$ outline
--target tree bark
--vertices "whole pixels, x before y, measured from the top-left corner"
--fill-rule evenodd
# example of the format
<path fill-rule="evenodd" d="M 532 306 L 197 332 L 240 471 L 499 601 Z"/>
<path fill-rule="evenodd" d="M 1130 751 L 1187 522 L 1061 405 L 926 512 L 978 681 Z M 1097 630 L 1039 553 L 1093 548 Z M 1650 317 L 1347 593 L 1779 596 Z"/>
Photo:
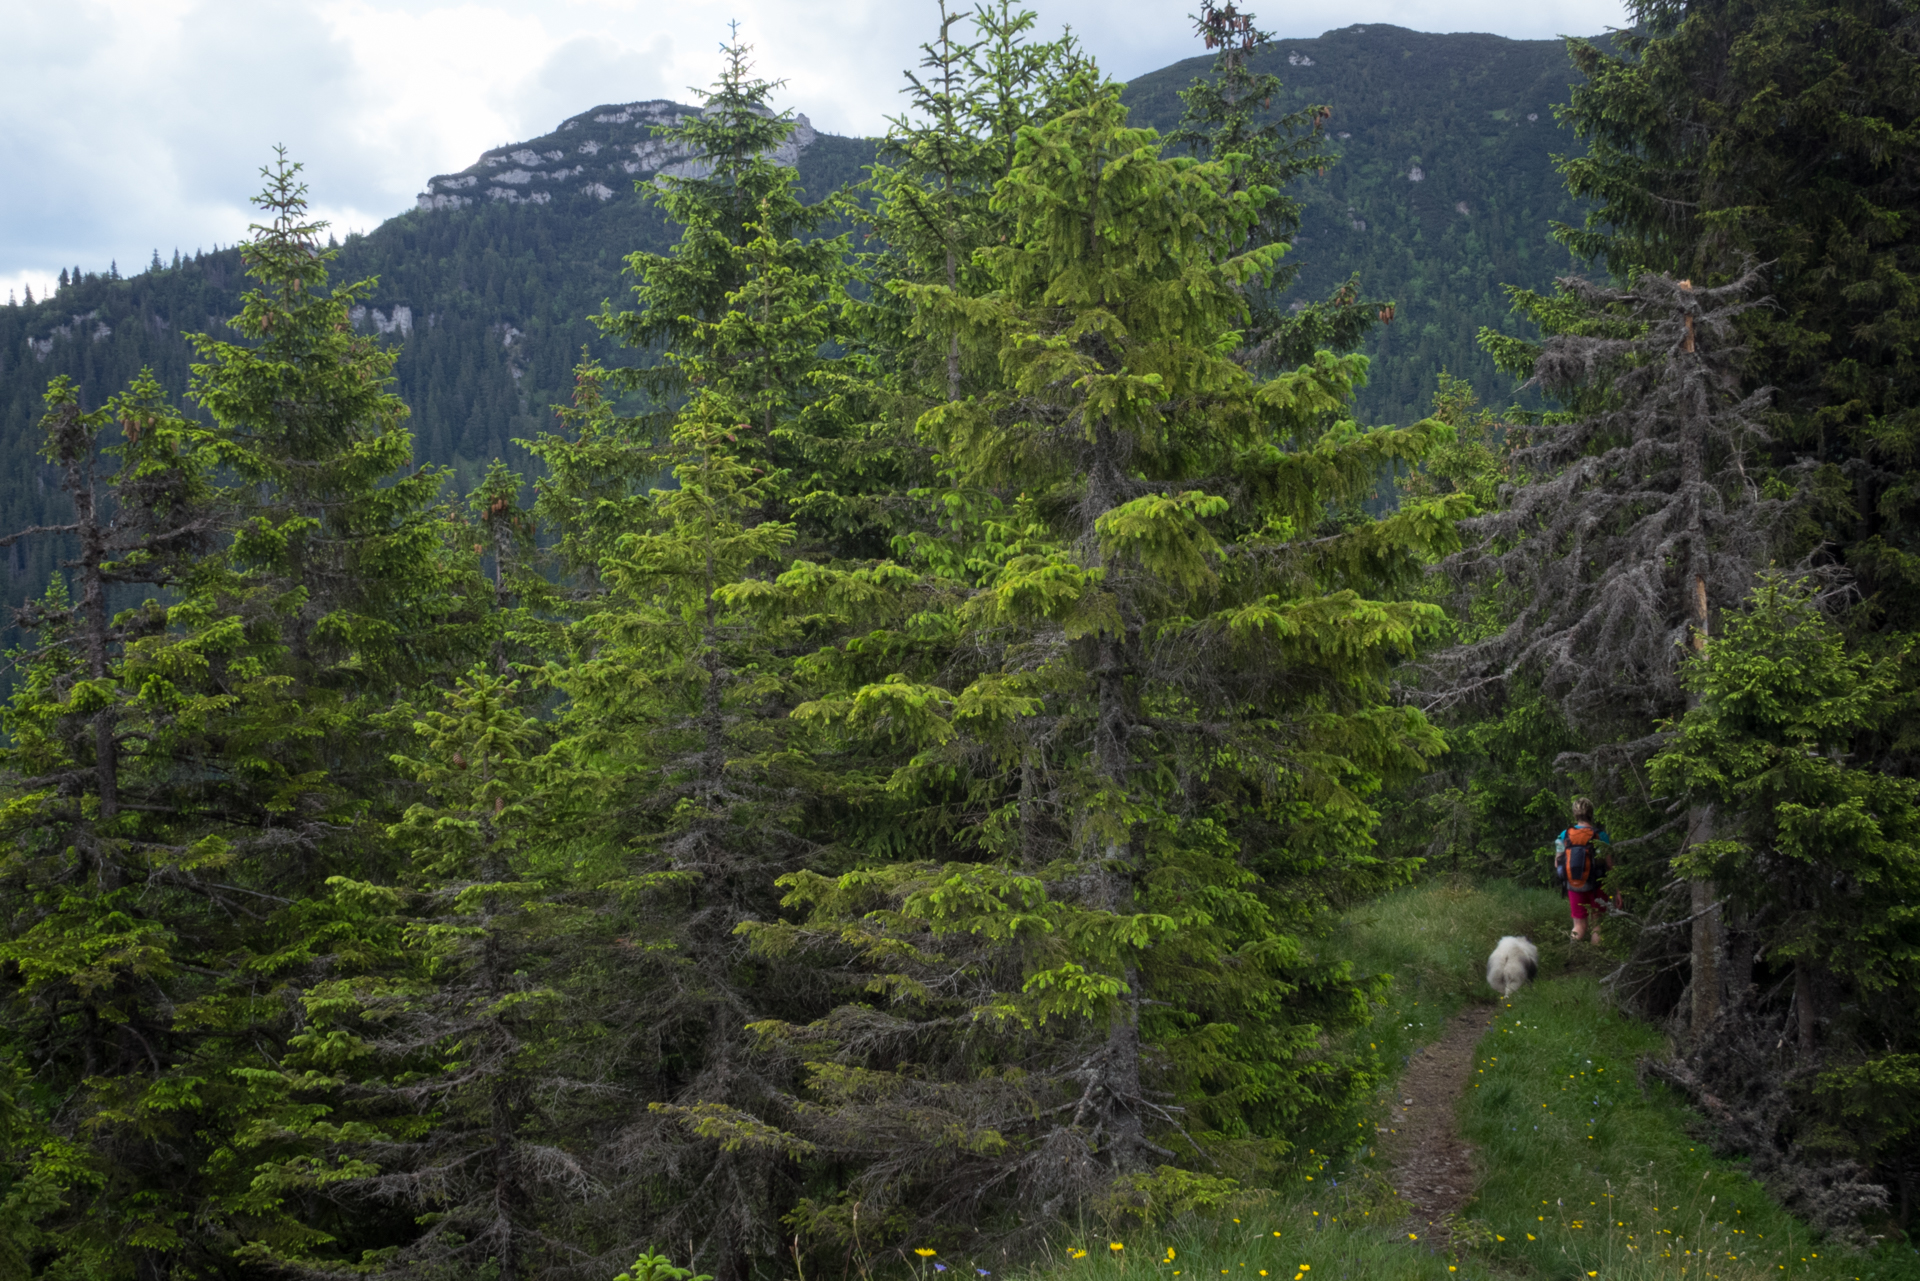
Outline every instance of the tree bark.
<path fill-rule="evenodd" d="M 64 474 L 63 485 L 75 509 L 74 529 L 80 545 L 79 569 L 80 589 L 79 611 L 84 631 L 87 675 L 90 680 L 105 680 L 109 673 L 111 626 L 103 569 L 108 553 L 109 530 L 101 523 L 94 485 L 95 434 L 77 404 L 65 405 L 55 436 Z M 95 758 L 94 768 L 100 826 L 109 828 L 118 814 L 117 707 L 111 703 L 94 714 L 91 726 Z M 97 874 L 103 888 L 118 888 L 119 868 L 102 847 L 97 852 Z"/>
<path fill-rule="evenodd" d="M 1721 936 L 1719 910 L 1713 906 L 1717 894 L 1714 881 L 1697 879 L 1691 883 L 1692 923 L 1691 949 L 1692 963 L 1692 999 L 1691 1024 L 1694 1038 L 1698 1039 L 1721 1012 L 1721 986 L 1720 968 Z M 1693 819 L 1704 831 L 1704 839 L 1711 839 L 1712 806 L 1696 806 Z"/>
<path fill-rule="evenodd" d="M 957 330 L 949 336 L 946 360 L 946 374 L 949 401 L 959 401 L 960 395 L 961 374 L 959 337 Z M 950 290 L 957 290 L 957 256 L 950 243 L 946 251 L 946 284 Z M 951 224 L 947 231 L 951 237 L 952 231 Z"/>
<path fill-rule="evenodd" d="M 1696 1039 L 1719 1016 L 1722 1000 L 1722 979 L 1720 967 L 1724 930 L 1720 910 L 1714 907 L 1718 887 L 1711 880 L 1695 879 L 1691 883 L 1691 912 L 1692 1028 Z M 1691 806 L 1686 843 L 1688 848 L 1714 840 L 1713 805 L 1708 803 Z M 1704 576 L 1695 575 L 1693 584 L 1694 652 L 1703 651 L 1707 636 L 1707 597 Z M 1689 695 L 1689 707 L 1697 704 L 1697 696 Z"/>
<path fill-rule="evenodd" d="M 1127 966 L 1120 976 L 1125 988 L 1103 1054 L 1104 1123 L 1112 1138 L 1108 1145 L 1116 1170 L 1136 1168 L 1149 1148 L 1138 1104 L 1141 1097 L 1141 1054 L 1138 1020 L 1141 996 L 1141 977 L 1135 966 Z M 1126 688 L 1134 637 L 1127 630 L 1125 601 L 1121 602 L 1122 630 L 1104 630 L 1098 637 L 1094 672 L 1096 719 L 1094 734 L 1095 766 L 1104 792 L 1124 803 L 1130 788 L 1133 719 Z M 1132 914 L 1144 848 L 1141 834 L 1130 824 L 1126 831 L 1105 841 L 1099 874 L 1102 906 L 1116 914 Z M 1103 423 L 1094 436 L 1094 456 L 1089 467 L 1086 511 L 1089 540 L 1095 539 L 1094 521 L 1119 503 L 1123 486 L 1118 443 L 1110 426 Z M 1110 583 L 1115 582 L 1117 566 L 1108 565 Z"/>
<path fill-rule="evenodd" d="M 498 1006 L 507 993 L 509 964 L 503 956 L 499 936 L 502 896 L 488 893 L 482 902 L 481 980 L 491 1014 L 488 1019 L 498 1058 L 490 1101 L 490 1133 L 494 1191 L 492 1208 L 498 1237 L 494 1255 L 500 1281 L 521 1281 L 518 1214 L 522 1199 L 518 1163 L 515 1104 L 514 1036 Z M 510 871 L 500 847 L 493 818 L 484 805 L 479 807 L 479 823 L 484 851 L 481 874 L 494 885 L 507 879 Z M 491 788 L 492 756 L 483 747 L 478 760 L 482 797 Z"/>
<path fill-rule="evenodd" d="M 1709 638 L 1710 606 L 1707 580 L 1709 561 L 1702 496 L 1706 483 L 1706 453 L 1705 426 L 1711 406 L 1702 403 L 1689 406 L 1692 423 L 1683 441 L 1682 484 L 1687 514 L 1688 550 L 1685 586 L 1690 645 L 1696 657 L 1703 653 Z M 1717 889 L 1711 881 L 1696 879 L 1691 884 L 1692 1035 L 1697 1041 L 1720 1014 L 1722 982 L 1719 965 L 1722 948 L 1722 923 L 1718 909 L 1713 908 Z M 1689 812 L 1688 848 L 1713 840 L 1713 805 L 1697 804 Z M 1686 333 L 1682 350 L 1688 354 L 1696 352 L 1692 314 L 1683 312 Z M 1688 710 L 1699 704 L 1698 694 L 1687 694 Z M 1683 292 L 1689 289 L 1689 281 L 1680 281 Z M 1696 395 L 1705 396 L 1696 383 Z"/>
<path fill-rule="evenodd" d="M 109 673 L 110 620 L 102 568 L 106 555 L 106 533 L 99 523 L 90 476 L 75 486 L 72 493 L 81 544 L 82 612 L 85 622 L 88 676 L 93 680 L 105 680 Z M 94 714 L 93 730 L 100 822 L 110 826 L 118 813 L 116 710 L 111 704 Z"/>
<path fill-rule="evenodd" d="M 1810 1058 L 1814 1055 L 1817 1020 L 1816 986 L 1810 960 L 1802 959 L 1795 963 L 1794 978 L 1795 985 L 1794 1000 L 1797 1019 L 1798 1049 L 1802 1058 Z"/>
<path fill-rule="evenodd" d="M 1128 965 L 1120 976 L 1125 988 L 1107 1039 L 1102 1072 L 1108 1130 L 1116 1169 L 1130 1168 L 1144 1150 L 1144 1127 L 1135 1103 L 1141 1096 L 1139 1020 L 1140 978 L 1137 968 Z M 1125 797 L 1129 769 L 1129 717 L 1125 694 L 1126 645 L 1122 636 L 1109 632 L 1101 635 L 1098 648 L 1096 749 L 1099 769 L 1110 794 Z M 1107 843 L 1101 876 L 1103 907 L 1117 915 L 1132 914 L 1140 851 L 1139 833 L 1129 829 L 1124 839 Z"/>
<path fill-rule="evenodd" d="M 1738 1006 L 1751 985 L 1755 949 L 1751 917 L 1723 907 L 1720 920 L 1722 960 L 1721 983 L 1724 1004 Z"/>

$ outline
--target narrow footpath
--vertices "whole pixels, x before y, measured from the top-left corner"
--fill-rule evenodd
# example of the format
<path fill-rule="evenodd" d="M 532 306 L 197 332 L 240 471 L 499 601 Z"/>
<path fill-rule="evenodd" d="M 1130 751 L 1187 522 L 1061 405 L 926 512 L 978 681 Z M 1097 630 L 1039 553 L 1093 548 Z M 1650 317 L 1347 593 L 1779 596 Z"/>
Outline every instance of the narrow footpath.
<path fill-rule="evenodd" d="M 1453 1018 L 1440 1037 L 1413 1054 L 1398 1084 L 1391 1111 L 1393 1122 L 1382 1142 L 1391 1163 L 1390 1185 L 1409 1210 L 1409 1221 L 1424 1246 L 1443 1250 L 1450 1244 L 1450 1219 L 1471 1199 L 1477 1180 L 1473 1149 L 1460 1137 L 1455 1111 L 1469 1083 L 1477 1044 L 1496 1019 L 1498 1006 L 1473 1005 Z"/>

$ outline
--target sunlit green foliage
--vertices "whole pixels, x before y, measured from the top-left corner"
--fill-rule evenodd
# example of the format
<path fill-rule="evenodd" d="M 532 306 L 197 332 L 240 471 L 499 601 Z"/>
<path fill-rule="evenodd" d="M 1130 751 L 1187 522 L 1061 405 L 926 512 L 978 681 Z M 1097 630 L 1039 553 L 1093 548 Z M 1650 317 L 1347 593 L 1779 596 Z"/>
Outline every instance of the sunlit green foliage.
<path fill-rule="evenodd" d="M 900 538 L 900 569 L 791 571 L 781 582 L 809 600 L 889 614 L 888 626 L 808 662 L 821 695 L 795 712 L 875 761 L 874 796 L 906 824 L 904 856 L 836 876 L 808 869 L 782 880 L 800 922 L 753 925 L 755 944 L 771 956 L 817 956 L 843 968 L 857 998 L 814 1024 L 763 1023 L 772 1044 L 811 1061 L 810 1141 L 872 1166 L 838 1201 L 810 1200 L 800 1211 L 813 1230 L 850 1240 L 852 1202 L 935 1222 L 985 1185 L 1059 1213 L 1107 1194 L 1114 1177 L 1174 1179 L 1197 1141 L 1238 1178 L 1258 1179 L 1289 1155 L 1298 1127 L 1343 1106 L 1372 1079 L 1366 1066 L 1316 1049 L 1320 1035 L 1359 1016 L 1367 989 L 1311 945 L 1328 903 L 1405 876 L 1406 867 L 1372 855 L 1370 802 L 1385 775 L 1416 767 L 1441 746 L 1421 717 L 1385 703 L 1387 670 L 1437 624 L 1437 610 L 1393 597 L 1425 558 L 1449 546 L 1461 498 L 1409 505 L 1385 522 L 1329 523 L 1327 510 L 1366 495 L 1384 464 L 1417 459 L 1443 427 L 1364 432 L 1340 417 L 1366 362 L 1330 355 L 1263 383 L 1233 360 L 1247 308 L 1239 286 L 1269 273 L 1285 247 L 1243 244 L 1268 189 L 1237 183 L 1238 162 L 1164 158 L 1153 131 L 1130 128 L 1112 90 L 1086 78 L 1071 109 L 1020 134 L 1015 164 L 993 199 L 1008 233 L 973 256 L 978 286 L 914 286 L 923 328 L 997 353 L 994 381 L 926 411 L 917 428 L 940 460 L 942 529 Z M 909 1146 L 906 1118 L 924 1110 L 945 1120 Z M 910 1074 L 889 1066 L 913 1045 Z"/>

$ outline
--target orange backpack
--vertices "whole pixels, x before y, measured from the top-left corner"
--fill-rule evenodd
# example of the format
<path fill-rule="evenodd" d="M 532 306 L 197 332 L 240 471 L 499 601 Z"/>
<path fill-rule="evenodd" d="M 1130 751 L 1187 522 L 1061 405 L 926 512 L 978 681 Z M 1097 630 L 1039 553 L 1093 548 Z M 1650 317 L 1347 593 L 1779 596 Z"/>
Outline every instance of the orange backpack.
<path fill-rule="evenodd" d="M 1597 832 L 1593 826 L 1578 825 L 1566 830 L 1566 847 L 1561 857 L 1561 876 L 1570 891 L 1584 892 L 1594 888 L 1596 878 L 1592 844 Z"/>

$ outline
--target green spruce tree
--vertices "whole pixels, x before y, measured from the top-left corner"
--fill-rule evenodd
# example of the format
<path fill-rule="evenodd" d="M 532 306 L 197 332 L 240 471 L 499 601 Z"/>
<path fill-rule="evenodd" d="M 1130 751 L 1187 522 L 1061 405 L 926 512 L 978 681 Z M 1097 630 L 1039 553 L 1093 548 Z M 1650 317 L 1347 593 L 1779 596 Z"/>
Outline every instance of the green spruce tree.
<path fill-rule="evenodd" d="M 327 290 L 327 262 L 338 253 L 318 242 L 326 224 L 308 220 L 300 167 L 282 154 L 264 173 L 268 186 L 255 201 L 270 218 L 241 249 L 249 273 L 259 282 L 232 323 L 242 342 L 198 336 L 193 394 L 218 423 L 217 458 L 240 482 L 229 493 L 239 513 L 229 560 L 244 579 L 251 609 L 276 617 L 313 733 L 320 731 L 320 700 L 414 682 L 446 665 L 473 636 L 462 631 L 460 602 L 449 601 L 434 503 L 445 476 L 436 468 L 415 467 L 406 407 L 390 388 L 396 353 L 353 331 L 347 312 L 374 287 L 371 281 Z"/>
<path fill-rule="evenodd" d="M 1218 50 L 1210 78 L 1198 78 L 1180 94 L 1185 110 L 1179 126 L 1168 137 L 1168 142 L 1202 159 L 1233 156 L 1241 159 L 1234 183 L 1241 189 L 1267 188 L 1273 192 L 1232 253 L 1272 244 L 1291 245 L 1300 230 L 1301 206 L 1287 189 L 1310 172 L 1321 172 L 1338 158 L 1327 153 L 1324 130 L 1333 110 L 1322 103 L 1275 115 L 1272 104 L 1284 87 L 1278 75 L 1253 72 L 1248 60 L 1271 41 L 1271 34 L 1257 29 L 1253 12 L 1204 0 L 1194 26 L 1208 48 Z M 1311 359 L 1317 349 L 1353 350 L 1375 324 L 1390 319 L 1392 303 L 1360 299 L 1357 278 L 1347 282 L 1327 300 L 1281 309 L 1278 299 L 1298 273 L 1298 266 L 1283 261 L 1259 284 L 1249 288 L 1249 311 L 1241 360 L 1261 369 L 1287 368 Z"/>
<path fill-rule="evenodd" d="M 361 919 L 339 911 L 324 882 L 338 870 L 375 880 L 391 874 L 392 848 L 368 819 L 393 801 L 376 713 L 397 687 L 450 677 L 444 663 L 489 634 L 491 594 L 427 510 L 438 476 L 413 472 L 403 410 L 387 389 L 393 356 L 351 331 L 347 310 L 367 286 L 326 291 L 326 261 L 293 167 L 281 157 L 259 202 L 274 215 L 242 253 L 261 288 L 248 295 L 232 342 L 201 337 L 192 390 L 211 424 L 172 411 L 148 379 L 111 405 L 121 465 L 106 488 L 94 483 L 98 439 L 109 418 L 59 404 L 50 420 L 77 512 L 79 607 L 49 606 L 31 620 L 49 632 L 13 705 L 9 791 L 9 1041 L 32 1046 L 61 1103 L 41 1124 L 78 1149 L 69 1165 L 86 1191 L 57 1226 L 59 1256 L 102 1277 L 235 1269 L 242 1258 L 289 1258 L 336 1238 L 379 1237 L 386 1228 L 292 1196 L 271 1172 L 319 1153 L 302 1128 L 331 1101 L 304 1095 L 284 1070 L 287 1042 L 300 1030 L 300 993 L 355 942 Z M 142 583 L 158 598 L 114 611 L 110 594 Z M 49 790 L 48 770 L 70 780 Z"/>
<path fill-rule="evenodd" d="M 1879 769 L 1859 752 L 1885 720 L 1900 713 L 1899 654 L 1881 658 L 1848 652 L 1840 628 L 1823 617 L 1811 587 L 1771 571 L 1685 673 L 1698 703 L 1673 725 L 1673 738 L 1649 764 L 1653 786 L 1679 798 L 1718 807 L 1717 838 L 1690 846 L 1680 869 L 1719 888 L 1744 935 L 1726 961 L 1734 969 L 1726 1014 L 1672 1075 L 1695 1092 L 1711 1089 L 1741 1101 L 1725 1120 L 1764 1178 L 1799 1212 L 1829 1228 L 1855 1230 L 1861 1216 L 1885 1210 L 1888 1194 L 1864 1168 L 1903 1165 L 1919 1100 L 1911 1073 L 1920 1051 L 1915 1041 L 1914 961 L 1920 941 L 1909 905 L 1920 896 L 1920 783 Z M 1787 1000 L 1770 999 L 1763 981 L 1769 975 L 1790 975 Z"/>
<path fill-rule="evenodd" d="M 17 618 L 34 643 L 15 658 L 20 677 L 6 711 L 0 865 L 5 927 L 0 946 L 8 1068 L 38 1080 L 39 1111 L 15 1118 L 44 1141 L 21 1170 L 20 1194 L 42 1214 L 16 1241 L 37 1266 L 60 1261 L 109 1276 L 163 1268 L 198 1245 L 184 1229 L 206 1204 L 211 1147 L 201 1104 L 180 1097 L 199 1076 L 205 1035 L 175 1013 L 199 1003 L 238 937 L 230 915 L 248 895 L 229 881 L 229 846 L 198 821 L 193 761 L 212 709 L 203 668 L 221 640 L 153 599 L 116 611 L 110 598 L 135 590 L 190 591 L 201 582 L 218 527 L 206 431 L 171 407 L 149 373 L 102 410 L 84 413 L 71 383 L 58 378 L 47 394 L 46 457 L 58 467 L 75 516 L 71 524 L 8 536 L 65 535 L 76 549 L 68 565 L 80 597 L 72 602 L 62 582 Z"/>
<path fill-rule="evenodd" d="M 631 1092 L 637 1110 L 617 1127 L 618 1165 L 606 1177 L 627 1250 L 652 1239 L 692 1237 L 694 1262 L 739 1279 L 775 1247 L 787 1158 L 800 1151 L 763 1118 L 780 1115 L 785 1084 L 754 1061 L 746 1026 L 806 988 L 785 966 L 753 965 L 734 927 L 777 911 L 776 877 L 804 863 L 811 850 L 800 819 L 823 784 L 789 748 L 787 670 L 792 627 L 764 605 L 795 533 L 792 523 L 763 518 L 786 479 L 745 457 L 749 430 L 722 381 L 704 388 L 679 415 L 663 454 L 674 463 L 672 489 L 658 489 L 619 515 L 629 522 L 593 569 L 600 590 L 568 633 L 576 658 L 550 678 L 566 702 L 554 755 L 568 803 L 553 818 L 601 873 L 606 917 L 620 940 L 603 968 L 597 1012 L 619 1057 L 606 1066 Z"/>
<path fill-rule="evenodd" d="M 1070 34 L 1050 42 L 1033 40 L 1034 13 L 1013 10 L 1009 0 L 979 7 L 970 15 L 948 9 L 942 0 L 938 38 L 923 45 L 919 73 L 907 72 L 909 111 L 893 119 L 866 187 L 875 199 L 865 219 L 878 246 L 866 270 L 881 288 L 863 317 L 865 336 L 906 389 L 935 398 L 958 399 L 967 387 L 966 365 L 991 367 L 991 350 L 963 354 L 961 328 L 921 334 L 914 323 L 933 319 L 913 311 L 906 290 L 917 284 L 939 284 L 951 290 L 985 287 L 974 266 L 974 254 L 1006 231 L 1005 218 L 990 207 L 994 188 L 1013 166 L 1018 131 L 1058 113 L 1060 93 L 1084 60 Z M 961 24 L 971 26 L 972 40 L 959 39 Z M 928 364 L 930 350 L 941 357 Z"/>
<path fill-rule="evenodd" d="M 631 374 L 582 365 L 564 435 L 544 436 L 533 448 L 548 465 L 535 512 L 580 580 L 566 603 L 571 619 L 556 642 L 571 658 L 545 677 L 564 702 L 551 759 L 565 803 L 551 820 L 599 876 L 610 954 L 594 981 L 609 1054 L 605 1069 L 634 1103 L 611 1134 L 603 1215 L 621 1250 L 690 1237 L 692 1263 L 737 1280 L 779 1249 L 779 1223 L 794 1196 L 792 1159 L 806 1150 L 780 1130 L 791 1082 L 756 1059 L 746 1025 L 770 1013 L 793 1013 L 810 984 L 793 965 L 753 961 L 735 926 L 778 913 L 777 877 L 810 860 L 812 799 L 833 791 L 795 742 L 790 666 L 807 644 L 803 624 L 785 613 L 771 584 L 802 548 L 825 560 L 870 534 L 846 497 L 873 490 L 844 438 L 834 388 L 849 384 L 831 350 L 843 332 L 846 241 L 808 236 L 821 214 L 800 204 L 792 173 L 767 154 L 792 127 L 765 111 L 774 86 L 751 77 L 746 46 L 734 44 L 702 118 L 676 131 L 698 176 L 668 180 L 658 198 L 684 234 L 671 254 L 632 256 L 639 312 L 602 314 L 601 325 L 629 345 L 663 344 L 658 365 Z M 651 411 L 623 417 L 612 395 L 624 384 L 654 398 Z"/>
<path fill-rule="evenodd" d="M 575 1264 L 575 1206 L 591 1184 L 585 1111 L 608 1094 L 605 1085 L 577 1077 L 586 1023 L 569 1001 L 568 972 L 577 963 L 574 889 L 565 859 L 548 844 L 540 752 L 546 733 L 520 706 L 520 683 L 479 665 L 432 707 L 413 715 L 405 706 L 388 715 L 412 719 L 413 748 L 395 762 L 424 792 L 388 832 L 407 860 L 397 885 L 335 877 L 336 917 L 357 922 L 356 948 L 339 954 L 336 974 L 302 992 L 306 1028 L 291 1040 L 287 1061 L 304 1093 L 333 1094 L 343 1106 L 317 1113 L 300 1129 L 326 1159 L 303 1156 L 274 1169 L 270 1178 L 283 1192 L 325 1196 L 348 1210 L 385 1217 L 384 1206 L 403 1206 L 417 1227 L 402 1241 L 359 1257 L 323 1249 L 282 1262 L 323 1274 L 548 1276 Z"/>
<path fill-rule="evenodd" d="M 769 1021 L 764 1034 L 809 1061 L 814 1102 L 799 1132 L 857 1171 L 839 1195 L 809 1197 L 798 1216 L 815 1233 L 854 1244 L 859 1223 L 990 1226 L 1033 1230 L 1111 1199 L 1193 1204 L 1226 1195 L 1233 1180 L 1184 1168 L 1203 1133 L 1255 1170 L 1286 1158 L 1294 1133 L 1332 1118 L 1371 1078 L 1367 1065 L 1310 1048 L 1363 1009 L 1367 985 L 1309 952 L 1330 896 L 1392 881 L 1403 871 L 1371 855 L 1372 794 L 1383 774 L 1419 764 L 1440 742 L 1419 715 L 1387 704 L 1386 672 L 1441 616 L 1434 606 L 1395 600 L 1424 557 L 1449 546 L 1461 498 L 1412 505 L 1383 523 L 1328 518 L 1370 491 L 1381 467 L 1421 456 L 1440 426 L 1364 433 L 1340 416 L 1366 361 L 1329 355 L 1264 384 L 1234 361 L 1247 284 L 1270 273 L 1284 247 L 1236 252 L 1272 190 L 1236 184 L 1238 160 L 1166 159 L 1152 131 L 1129 128 L 1115 90 L 1086 77 L 1073 108 L 1019 135 L 1018 160 L 994 196 L 1010 234 L 974 256 L 987 290 L 916 286 L 929 334 L 955 324 L 998 353 L 997 386 L 928 410 L 919 429 L 944 466 L 942 533 L 901 540 L 917 569 L 794 569 L 781 582 L 812 608 L 854 619 L 892 612 L 888 626 L 807 661 L 820 697 L 796 714 L 835 732 L 840 750 L 880 777 L 871 798 L 900 814 L 905 855 L 838 876 L 803 870 L 782 882 L 804 921 L 747 927 L 762 952 L 832 962 L 857 996 L 806 1027 Z"/>

